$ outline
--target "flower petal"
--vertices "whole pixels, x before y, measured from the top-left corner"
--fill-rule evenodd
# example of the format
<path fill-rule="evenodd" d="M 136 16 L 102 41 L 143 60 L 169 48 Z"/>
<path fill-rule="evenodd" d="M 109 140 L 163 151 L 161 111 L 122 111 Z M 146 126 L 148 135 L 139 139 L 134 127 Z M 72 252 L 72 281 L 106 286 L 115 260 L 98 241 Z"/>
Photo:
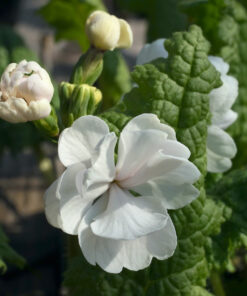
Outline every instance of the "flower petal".
<path fill-rule="evenodd" d="M 164 259 L 170 257 L 175 250 L 177 241 L 175 229 L 169 216 L 166 224 L 162 229 L 145 236 L 132 240 L 118 240 L 105 238 L 97 236 L 93 233 L 90 227 L 90 223 L 101 213 L 105 210 L 108 200 L 108 194 L 104 194 L 101 198 L 98 199 L 83 218 L 79 228 L 79 243 L 86 260 L 93 265 L 97 264 L 107 272 L 116 273 L 120 273 L 123 267 L 133 270 L 138 270 L 146 268 L 151 262 L 153 256 L 159 259 Z"/>
<path fill-rule="evenodd" d="M 52 226 L 59 228 L 61 228 L 60 206 L 60 197 L 57 193 L 57 189 L 59 181 L 59 179 L 55 181 L 54 181 L 46 191 L 44 196 L 45 206 L 45 214 L 48 221 Z"/>
<path fill-rule="evenodd" d="M 128 132 L 128 137 L 123 138 L 121 135 L 118 148 L 118 159 L 116 167 L 117 175 L 116 173 L 116 178 L 119 182 L 128 178 L 132 178 L 146 163 L 156 153 L 161 149 L 164 144 L 167 137 L 167 134 L 160 131 L 152 130 L 148 130 L 144 131 L 138 131 Z"/>
<path fill-rule="evenodd" d="M 211 91 L 210 94 L 210 112 L 211 110 L 213 117 L 215 113 L 223 114 L 226 112 L 230 109 L 237 98 L 238 96 L 238 82 L 234 77 L 227 75 L 222 75 L 221 78 L 223 85 L 220 87 Z"/>
<path fill-rule="evenodd" d="M 88 115 L 81 117 L 75 121 L 71 127 L 64 130 L 61 135 L 59 139 L 58 148 L 59 157 L 62 163 L 67 166 L 80 162 L 84 163 L 88 166 L 95 148 L 105 135 L 109 133 L 109 129 L 107 125 L 104 121 L 97 117 Z"/>
<path fill-rule="evenodd" d="M 131 189 L 136 192 L 140 194 L 150 195 L 158 197 L 166 209 L 176 209 L 181 208 L 190 203 L 199 196 L 199 190 L 195 188 L 192 184 L 200 177 L 200 173 L 196 166 L 188 160 L 183 160 L 185 161 L 181 161 L 180 165 L 162 176 L 149 181 L 146 183 L 132 187 Z M 164 164 L 165 167 L 165 161 Z"/>
<path fill-rule="evenodd" d="M 149 252 L 145 246 L 146 237 L 139 238 L 134 240 L 118 240 L 105 238 L 97 236 L 91 231 L 90 224 L 94 218 L 104 211 L 107 205 L 108 199 L 108 194 L 105 194 L 97 200 L 84 217 L 79 228 L 79 243 L 86 260 L 91 264 L 96 265 L 96 263 L 104 270 L 111 273 L 117 273 L 121 272 L 123 267 L 125 267 L 131 270 L 139 270 L 146 267 L 151 263 L 151 257 Z"/>
<path fill-rule="evenodd" d="M 107 238 L 118 239 L 126 239 L 128 240 L 137 238 L 158 230 L 164 227 L 167 217 L 166 211 L 162 208 L 160 203 L 154 197 L 135 197 L 125 190 L 125 191 L 116 185 L 112 185 L 109 191 L 109 200 L 106 211 L 96 217 L 94 222 L 91 224 L 91 228 L 94 234 Z"/>
<path fill-rule="evenodd" d="M 212 117 L 212 125 L 215 125 L 223 129 L 226 129 L 233 124 L 236 120 L 238 116 L 239 115 L 235 112 L 231 110 L 229 110 L 223 114 L 219 113 L 214 113 Z"/>
<path fill-rule="evenodd" d="M 230 136 L 230 135 L 218 127 L 213 125 L 212 125 L 208 127 L 207 148 L 209 150 L 218 155 L 222 157 L 232 158 L 236 155 L 237 149 L 234 141 Z"/>
<path fill-rule="evenodd" d="M 122 19 L 117 19 L 119 20 L 120 30 L 120 36 L 116 47 L 119 48 L 126 48 L 130 47 L 133 43 L 133 34 L 130 26 L 126 21 Z"/>
<path fill-rule="evenodd" d="M 151 181 L 155 182 L 155 179 L 160 179 L 169 180 L 171 175 L 171 178 L 176 178 L 177 184 L 189 183 L 191 184 L 198 180 L 200 173 L 196 166 L 185 158 L 168 155 L 164 154 L 163 151 L 159 151 L 151 158 L 147 160 L 145 164 L 131 177 L 119 181 L 120 187 L 136 190 L 138 193 L 138 186 L 148 183 Z"/>
<path fill-rule="evenodd" d="M 166 224 L 164 228 L 148 235 L 146 239 L 146 246 L 149 251 L 151 255 L 160 260 L 163 260 L 168 258 L 172 256 L 176 248 L 177 244 L 177 237 L 176 232 L 174 226 L 170 217 L 169 216 Z"/>
<path fill-rule="evenodd" d="M 129 122 L 123 130 L 120 136 L 118 148 L 118 159 L 116 167 L 117 171 L 116 179 L 121 180 L 132 177 L 148 160 L 150 158 L 161 149 L 166 149 L 166 139 L 175 139 L 175 131 L 170 127 L 164 124 L 161 124 L 159 120 L 156 115 L 152 114 L 143 114 L 136 117 Z M 184 148 L 185 153 L 189 155 L 189 152 L 187 148 Z"/>
<path fill-rule="evenodd" d="M 138 131 L 149 130 L 159 130 L 164 132 L 168 135 L 168 139 L 176 140 L 176 136 L 175 132 L 173 128 L 166 124 L 161 123 L 157 115 L 149 113 L 145 113 L 135 117 L 131 120 L 128 123 L 124 128 L 121 134 L 122 137 L 128 137 L 128 132 Z"/>
<path fill-rule="evenodd" d="M 232 160 L 231 162 L 230 158 L 220 156 L 211 151 L 212 150 L 207 149 L 207 170 L 208 172 L 217 173 L 221 173 L 226 171 L 230 169 L 232 165 Z"/>
<path fill-rule="evenodd" d="M 77 175 L 76 181 L 77 187 L 83 198 L 92 199 L 92 200 L 98 197 L 102 194 L 108 189 L 110 184 L 113 180 L 115 175 L 114 151 L 117 140 L 115 133 L 108 133 L 104 138 L 98 145 L 95 149 L 94 155 L 92 157 L 92 167 L 81 173 Z"/>
<path fill-rule="evenodd" d="M 138 54 L 136 63 L 137 65 L 142 64 L 148 63 L 158 58 L 166 58 L 168 57 L 168 53 L 165 48 L 164 45 L 165 39 L 158 39 L 150 44 L 146 44 L 142 49 L 139 54 Z"/>
<path fill-rule="evenodd" d="M 71 234 L 77 234 L 78 228 L 79 225 L 83 216 L 86 211 L 90 206 L 92 202 L 91 200 L 84 199 L 79 194 L 76 187 L 76 176 L 81 170 L 85 170 L 85 167 L 80 163 L 71 166 L 67 168 L 61 177 L 58 186 L 58 193 L 60 197 L 60 211 L 62 224 L 61 227 L 64 232 Z"/>
<path fill-rule="evenodd" d="M 115 273 L 121 272 L 123 265 L 118 259 L 117 255 L 121 247 L 121 241 L 104 238 L 99 237 L 94 234 L 90 228 L 90 224 L 96 216 L 103 212 L 107 205 L 109 195 L 105 194 L 97 200 L 93 206 L 89 209 L 87 213 L 84 217 L 81 223 L 78 231 L 79 237 L 79 243 L 84 256 L 89 263 L 96 266 L 96 263 L 103 269 L 108 272 Z"/>
<path fill-rule="evenodd" d="M 223 75 L 227 74 L 229 70 L 229 64 L 224 61 L 221 57 L 215 56 L 209 56 L 208 58 L 209 60 L 217 70 L 218 71 Z"/>

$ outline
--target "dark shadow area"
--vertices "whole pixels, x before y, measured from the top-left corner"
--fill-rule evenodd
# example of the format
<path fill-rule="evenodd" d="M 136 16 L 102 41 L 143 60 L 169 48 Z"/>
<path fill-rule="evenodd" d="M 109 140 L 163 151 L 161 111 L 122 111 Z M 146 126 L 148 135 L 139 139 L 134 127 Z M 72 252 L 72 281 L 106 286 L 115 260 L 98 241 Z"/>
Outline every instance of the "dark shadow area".
<path fill-rule="evenodd" d="M 20 270 L 13 266 L 9 266 L 7 273 L 0 278 L 0 295 L 3 296 L 37 296 L 58 296 L 61 284 L 61 272 L 63 268 L 62 264 L 63 258 L 62 239 L 61 232 L 50 226 L 47 222 L 44 214 L 38 214 L 25 218 L 21 219 L 17 226 L 18 232 L 14 232 L 4 229 L 11 242 L 11 246 L 21 255 L 26 259 L 27 265 L 24 270 Z"/>

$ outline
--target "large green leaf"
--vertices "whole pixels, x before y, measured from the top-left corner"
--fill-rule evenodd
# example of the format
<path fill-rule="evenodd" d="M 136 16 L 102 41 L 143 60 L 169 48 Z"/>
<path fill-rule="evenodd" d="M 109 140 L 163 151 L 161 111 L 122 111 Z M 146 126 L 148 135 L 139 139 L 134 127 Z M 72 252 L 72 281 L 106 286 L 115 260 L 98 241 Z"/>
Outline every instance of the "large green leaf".
<path fill-rule="evenodd" d="M 55 28 L 56 32 L 56 36 L 57 40 L 65 39 L 66 40 L 74 40 L 78 42 L 84 51 L 89 47 L 89 42 L 86 36 L 85 31 L 85 26 L 86 20 L 89 14 L 93 11 L 98 9 L 101 10 L 106 10 L 101 0 L 50 0 L 45 6 L 41 8 L 40 13 L 49 24 Z"/>
<path fill-rule="evenodd" d="M 171 39 L 166 41 L 166 48 L 169 53 L 169 59 L 157 59 L 154 63 L 136 67 L 131 76 L 137 85 L 114 110 L 103 113 L 102 116 L 117 135 L 130 118 L 144 112 L 157 114 L 161 121 L 167 123 L 176 129 L 178 139 L 192 150 L 190 159 L 200 170 L 202 174 L 196 185 L 200 192 L 200 197 L 191 204 L 182 209 L 170 212 L 173 221 L 176 228 L 178 239 L 178 246 L 173 257 L 165 261 L 159 261 L 154 259 L 150 267 L 145 270 L 136 272 L 123 271 L 119 276 L 108 275 L 87 264 L 83 264 L 85 270 L 94 268 L 94 274 L 95 284 L 90 294 L 101 295 L 165 295 L 169 296 L 178 295 L 190 296 L 211 295 L 204 289 L 209 270 L 205 255 L 205 249 L 210 235 L 217 233 L 224 219 L 223 214 L 224 206 L 206 197 L 204 187 L 204 179 L 206 172 L 206 148 L 207 126 L 209 118 L 209 94 L 212 89 L 221 85 L 219 74 L 208 60 L 209 45 L 202 35 L 201 29 L 193 25 L 188 32 L 175 33 Z M 88 282 L 82 278 L 73 285 L 86 286 Z M 72 276 L 72 271 L 69 277 L 67 272 L 66 282 L 71 288 L 72 284 L 67 278 Z M 105 290 L 101 287 L 103 274 Z"/>

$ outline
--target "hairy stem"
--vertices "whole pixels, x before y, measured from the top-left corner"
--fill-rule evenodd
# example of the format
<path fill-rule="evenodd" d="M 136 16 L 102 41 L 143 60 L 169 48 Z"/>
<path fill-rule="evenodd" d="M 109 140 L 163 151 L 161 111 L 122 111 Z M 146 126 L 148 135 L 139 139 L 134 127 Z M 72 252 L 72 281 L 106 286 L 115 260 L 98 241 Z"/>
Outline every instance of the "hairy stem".
<path fill-rule="evenodd" d="M 217 296 L 226 296 L 222 282 L 220 274 L 216 271 L 212 271 L 211 274 L 210 278 L 214 294 Z"/>

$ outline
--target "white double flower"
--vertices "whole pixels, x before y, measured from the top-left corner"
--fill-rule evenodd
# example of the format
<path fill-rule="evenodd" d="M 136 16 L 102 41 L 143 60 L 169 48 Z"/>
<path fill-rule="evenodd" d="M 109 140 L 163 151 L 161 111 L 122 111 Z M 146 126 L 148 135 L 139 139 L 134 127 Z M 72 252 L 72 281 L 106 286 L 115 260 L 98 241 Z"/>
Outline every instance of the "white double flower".
<path fill-rule="evenodd" d="M 118 144 L 117 162 L 115 153 L 117 138 L 115 133 L 110 132 L 106 123 L 98 117 L 92 116 L 84 116 L 75 121 L 71 127 L 64 130 L 60 137 L 58 147 L 59 157 L 61 161 L 67 168 L 61 177 L 50 186 L 45 195 L 45 210 L 48 221 L 54 226 L 60 228 L 66 233 L 78 235 L 80 247 L 87 261 L 93 265 L 97 264 L 106 271 L 119 274 L 123 267 L 132 270 L 139 270 L 148 266 L 153 257 L 161 260 L 169 257 L 173 254 L 177 244 L 176 232 L 166 209 L 178 209 L 193 201 L 200 193 L 192 184 L 199 179 L 200 173 L 196 166 L 188 160 L 191 154 L 188 148 L 176 140 L 175 131 L 167 125 L 160 122 L 156 115 L 150 114 L 143 114 L 131 120 L 121 132 Z"/>
<path fill-rule="evenodd" d="M 218 173 L 223 172 L 231 168 L 232 163 L 231 160 L 236 154 L 237 150 L 234 141 L 228 133 L 223 130 L 227 128 L 237 119 L 237 113 L 231 110 L 231 108 L 238 95 L 238 82 L 234 77 L 227 75 L 230 66 L 220 57 L 209 56 L 210 61 L 221 74 L 222 86 L 214 90 L 209 94 L 210 102 L 210 111 L 212 115 L 211 120 L 212 124 L 208 127 L 207 148 L 207 169 L 209 172 Z M 164 47 L 165 39 L 159 39 L 152 43 L 145 45 L 137 57 L 137 64 L 144 64 L 158 58 L 167 58 L 168 54 Z"/>
<path fill-rule="evenodd" d="M 40 119 L 46 117 L 50 114 L 51 110 L 50 102 L 53 96 L 54 89 L 48 74 L 39 64 L 33 61 L 28 62 L 25 59 L 18 64 L 14 63 L 9 64 L 1 77 L 0 86 L 0 118 L 1 118 L 12 123 L 25 122 Z"/>

